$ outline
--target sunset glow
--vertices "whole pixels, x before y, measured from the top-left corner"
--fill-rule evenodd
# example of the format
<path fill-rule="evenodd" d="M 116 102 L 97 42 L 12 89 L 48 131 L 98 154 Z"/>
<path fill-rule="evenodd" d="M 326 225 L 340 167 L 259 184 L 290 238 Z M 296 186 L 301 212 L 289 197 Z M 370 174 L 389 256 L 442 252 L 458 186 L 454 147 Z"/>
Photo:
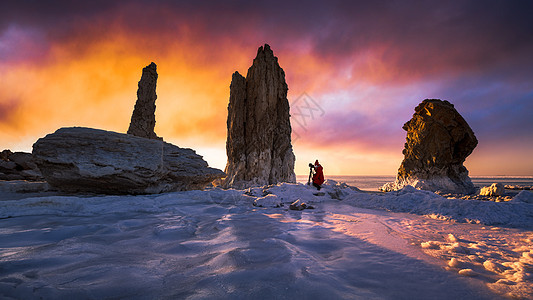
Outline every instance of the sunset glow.
<path fill-rule="evenodd" d="M 293 116 L 292 125 L 297 174 L 306 174 L 308 162 L 320 159 L 327 175 L 394 175 L 401 161 L 405 132 L 400 127 L 412 117 L 415 106 L 427 97 L 449 100 L 468 122 L 478 137 L 479 145 L 465 163 L 472 175 L 533 175 L 533 55 L 533 22 L 518 0 L 508 11 L 491 4 L 474 11 L 469 3 L 415 8 L 352 2 L 310 2 L 305 7 L 292 3 L 230 5 L 213 1 L 200 7 L 163 1 L 155 5 L 147 1 L 110 4 L 104 1 L 98 10 L 57 0 L 56 10 L 39 4 L 34 10 L 25 9 L 23 4 L 2 4 L 0 31 L 0 148 L 27 151 L 38 138 L 65 126 L 84 126 L 123 132 L 127 130 L 136 97 L 137 86 L 143 67 L 154 61 L 158 67 L 156 133 L 173 144 L 194 149 L 212 166 L 223 169 L 226 161 L 225 150 L 227 108 L 231 75 L 235 71 L 245 75 L 260 45 L 269 43 L 286 74 Z M 305 126 L 295 123 L 295 109 L 302 94 L 309 96 L 324 113 L 307 120 Z"/>

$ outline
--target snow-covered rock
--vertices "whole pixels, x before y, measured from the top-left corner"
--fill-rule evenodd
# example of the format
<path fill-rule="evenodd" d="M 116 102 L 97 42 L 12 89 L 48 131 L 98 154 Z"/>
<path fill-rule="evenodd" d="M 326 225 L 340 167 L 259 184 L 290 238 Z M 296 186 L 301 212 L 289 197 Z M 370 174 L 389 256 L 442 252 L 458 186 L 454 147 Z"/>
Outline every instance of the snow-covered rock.
<path fill-rule="evenodd" d="M 458 258 L 453 257 L 453 259 L 452 257 L 448 263 L 449 266 L 453 268 L 459 268 L 463 265 L 462 262 L 457 259 Z"/>
<path fill-rule="evenodd" d="M 503 184 L 501 183 L 493 183 L 492 185 L 483 187 L 480 190 L 480 195 L 485 196 L 502 196 L 505 192 L 505 188 Z"/>
<path fill-rule="evenodd" d="M 278 196 L 271 194 L 266 195 L 266 196 L 255 199 L 253 205 L 259 207 L 279 207 L 283 205 L 281 200 Z"/>
<path fill-rule="evenodd" d="M 290 204 L 289 209 L 292 210 L 296 210 L 300 211 L 305 209 L 307 208 L 307 204 L 306 204 L 302 201 L 299 199 Z"/>
<path fill-rule="evenodd" d="M 478 275 L 476 272 L 471 269 L 462 269 L 458 271 L 458 274 L 463 276 L 470 277 L 474 277 Z"/>
<path fill-rule="evenodd" d="M 359 193 L 361 193 L 361 190 L 356 187 L 354 187 L 342 182 L 340 183 L 330 179 L 327 179 L 322 186 L 321 192 L 322 191 L 323 191 L 327 193 L 332 199 L 341 200 L 348 196 L 352 194 Z"/>
<path fill-rule="evenodd" d="M 140 194 L 197 189 L 202 189 L 215 179 L 223 177 L 224 173 L 218 169 L 210 168 L 204 160 L 191 149 L 181 148 L 159 140 L 143 138 L 114 132 L 88 128 L 75 127 L 73 128 L 61 128 L 54 133 L 38 140 L 33 146 L 33 155 L 47 182 L 53 187 L 62 191 L 120 194 Z"/>
<path fill-rule="evenodd" d="M 491 272 L 498 273 L 502 273 L 506 268 L 502 265 L 498 263 L 496 263 L 491 260 L 485 260 L 487 261 L 483 262 L 483 267 L 487 270 Z"/>
<path fill-rule="evenodd" d="M 442 192 L 465 193 L 469 193 L 473 191 L 472 189 L 457 188 L 457 182 L 447 177 L 435 177 L 430 179 L 426 179 L 411 177 L 384 184 L 379 190 L 386 192 L 399 190 L 409 186 L 419 190 L 424 190 L 438 192 Z"/>

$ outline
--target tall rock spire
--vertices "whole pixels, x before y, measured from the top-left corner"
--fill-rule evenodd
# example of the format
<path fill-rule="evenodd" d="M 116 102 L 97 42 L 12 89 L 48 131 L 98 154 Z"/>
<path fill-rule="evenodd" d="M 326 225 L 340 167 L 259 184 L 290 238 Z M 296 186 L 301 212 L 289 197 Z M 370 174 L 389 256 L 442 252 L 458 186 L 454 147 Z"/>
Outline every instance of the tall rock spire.
<path fill-rule="evenodd" d="M 157 98 L 156 91 L 156 86 L 158 75 L 156 69 L 156 64 L 152 62 L 152 63 L 144 68 L 143 69 L 141 78 L 138 84 L 137 99 L 131 119 L 130 125 L 127 133 L 132 135 L 152 139 L 161 139 L 154 133 L 155 123 L 155 111 L 156 107 L 155 102 Z"/>
<path fill-rule="evenodd" d="M 266 44 L 258 49 L 257 55 L 245 78 L 237 72 L 233 74 L 230 89 L 230 96 L 227 121 L 228 133 L 226 147 L 228 159 L 225 171 L 228 175 L 222 185 L 228 187 L 243 188 L 256 185 L 274 184 L 280 182 L 295 182 L 294 164 L 295 160 L 291 143 L 291 131 L 289 107 L 287 96 L 288 87 L 285 81 L 285 74 L 269 45 Z"/>

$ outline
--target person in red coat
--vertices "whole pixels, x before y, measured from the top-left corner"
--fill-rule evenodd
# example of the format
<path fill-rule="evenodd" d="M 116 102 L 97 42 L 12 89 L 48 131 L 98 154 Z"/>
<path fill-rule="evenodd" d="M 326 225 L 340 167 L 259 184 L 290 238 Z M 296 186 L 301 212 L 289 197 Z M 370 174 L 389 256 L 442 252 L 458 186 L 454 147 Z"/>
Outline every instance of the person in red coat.
<path fill-rule="evenodd" d="M 315 170 L 312 180 L 313 178 L 313 186 L 315 186 L 319 191 L 321 188 L 322 183 L 323 185 L 324 179 L 323 168 L 318 161 L 319 160 L 316 160 L 314 166 L 314 172 Z"/>

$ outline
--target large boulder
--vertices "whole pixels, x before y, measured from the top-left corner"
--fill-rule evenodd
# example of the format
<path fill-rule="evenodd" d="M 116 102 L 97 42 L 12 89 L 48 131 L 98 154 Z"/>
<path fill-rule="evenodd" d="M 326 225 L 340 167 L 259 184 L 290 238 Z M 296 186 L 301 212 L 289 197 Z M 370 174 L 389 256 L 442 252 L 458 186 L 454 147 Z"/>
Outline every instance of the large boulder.
<path fill-rule="evenodd" d="M 154 130 L 156 121 L 155 120 L 155 113 L 156 107 L 155 102 L 157 98 L 156 91 L 156 86 L 158 77 L 156 64 L 152 62 L 151 64 L 143 68 L 141 78 L 138 84 L 137 98 L 129 127 L 127 133 L 132 135 L 152 139 L 161 139 L 156 134 Z"/>
<path fill-rule="evenodd" d="M 89 192 L 111 194 L 141 194 L 198 189 L 203 189 L 215 179 L 219 179 L 225 175 L 221 170 L 210 168 L 204 160 L 192 150 L 178 147 L 160 140 L 143 138 L 125 134 L 89 128 L 74 127 L 72 128 L 63 128 L 38 140 L 33 146 L 33 154 L 36 162 L 47 182 L 53 187 L 59 190 L 69 192 Z"/>
<path fill-rule="evenodd" d="M 291 129 L 289 107 L 287 96 L 288 87 L 285 81 L 285 74 L 269 45 L 266 44 L 258 49 L 257 55 L 245 78 L 237 72 L 233 74 L 230 89 L 227 124 L 228 132 L 226 147 L 228 159 L 225 171 L 228 175 L 223 182 L 223 186 L 227 187 L 242 188 L 274 184 L 281 182 L 295 182 L 294 164 L 295 160 L 291 143 Z"/>
<path fill-rule="evenodd" d="M 44 179 L 39 169 L 35 163 L 33 157 L 31 153 L 21 152 L 12 152 L 7 149 L 0 152 L 0 180 L 15 180 L 38 181 L 43 181 Z"/>
<path fill-rule="evenodd" d="M 480 189 L 480 193 L 479 194 L 483 196 L 500 196 L 504 195 L 505 191 L 505 188 L 503 184 L 501 183 L 493 183 L 492 185 L 483 187 Z"/>
<path fill-rule="evenodd" d="M 403 151 L 404 159 L 399 168 L 396 182 L 384 185 L 381 189 L 385 191 L 397 190 L 409 185 L 426 190 L 453 193 L 470 194 L 475 192 L 475 188 L 468 175 L 468 171 L 463 164 L 467 156 L 471 154 L 478 142 L 471 128 L 450 102 L 436 99 L 426 99 L 415 108 L 415 112 L 411 120 L 404 124 L 403 129 L 407 131 L 405 147 Z"/>

